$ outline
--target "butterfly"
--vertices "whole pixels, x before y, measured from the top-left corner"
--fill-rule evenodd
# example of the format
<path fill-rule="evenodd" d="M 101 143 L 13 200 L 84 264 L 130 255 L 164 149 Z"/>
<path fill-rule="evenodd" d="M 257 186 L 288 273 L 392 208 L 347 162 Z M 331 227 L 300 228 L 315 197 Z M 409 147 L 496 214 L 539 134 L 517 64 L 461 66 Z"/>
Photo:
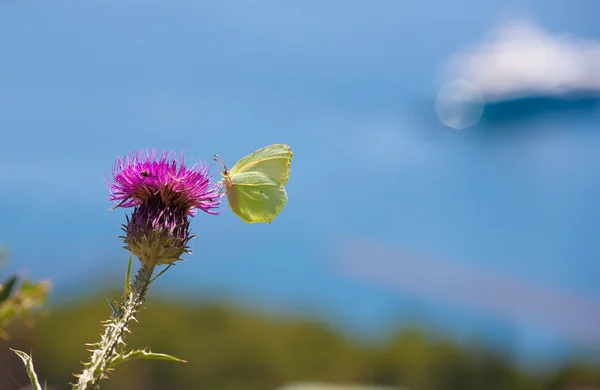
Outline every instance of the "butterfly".
<path fill-rule="evenodd" d="M 215 154 L 215 159 L 223 165 L 222 175 L 228 201 L 232 211 L 247 223 L 271 222 L 281 211 L 287 203 L 287 196 L 285 188 L 289 178 L 292 154 L 290 146 L 283 144 L 273 144 L 260 149 L 241 159 L 229 170 L 220 158 Z"/>

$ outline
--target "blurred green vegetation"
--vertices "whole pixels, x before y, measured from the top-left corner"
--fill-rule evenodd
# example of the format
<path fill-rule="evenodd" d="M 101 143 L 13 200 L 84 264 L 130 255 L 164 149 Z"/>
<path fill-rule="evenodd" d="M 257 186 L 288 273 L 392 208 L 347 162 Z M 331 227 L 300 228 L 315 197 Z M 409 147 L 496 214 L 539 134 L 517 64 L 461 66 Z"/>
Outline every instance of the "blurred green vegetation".
<path fill-rule="evenodd" d="M 378 344 L 361 343 L 319 323 L 300 318 L 281 317 L 239 309 L 231 305 L 183 302 L 150 297 L 148 306 L 139 316 L 140 323 L 134 325 L 127 344 L 129 348 L 149 347 L 155 352 L 167 353 L 189 361 L 184 363 L 144 360 L 125 363 L 117 368 L 103 384 L 102 389 L 152 390 L 156 389 L 271 390 L 293 381 L 316 381 L 401 386 L 417 390 L 501 390 L 565 389 L 577 385 L 600 386 L 600 368 L 571 363 L 554 371 L 533 375 L 514 365 L 506 355 L 479 344 L 470 346 L 460 345 L 449 340 L 439 339 L 415 328 L 399 330 Z M 89 358 L 83 343 L 97 341 L 102 327 L 101 320 L 108 318 L 111 312 L 102 295 L 85 301 L 53 307 L 52 315 L 42 319 L 33 330 L 14 324 L 10 331 L 16 336 L 10 343 L 0 344 L 0 362 L 5 362 L 0 372 L 0 390 L 17 389 L 27 383 L 22 364 L 7 346 L 33 352 L 36 369 L 41 380 L 47 381 L 50 389 L 69 389 L 68 383 L 74 380 L 71 374 L 81 372 L 81 362 Z"/>
<path fill-rule="evenodd" d="M 13 321 L 17 319 L 24 321 L 26 325 L 32 326 L 34 318 L 33 313 L 44 305 L 50 288 L 50 283 L 45 281 L 33 283 L 26 279 L 20 280 L 18 275 L 12 275 L 0 283 L 0 339 L 8 340 L 11 336 L 6 330 L 7 326 Z M 4 253 L 0 248 L 0 268 L 4 262 Z"/>

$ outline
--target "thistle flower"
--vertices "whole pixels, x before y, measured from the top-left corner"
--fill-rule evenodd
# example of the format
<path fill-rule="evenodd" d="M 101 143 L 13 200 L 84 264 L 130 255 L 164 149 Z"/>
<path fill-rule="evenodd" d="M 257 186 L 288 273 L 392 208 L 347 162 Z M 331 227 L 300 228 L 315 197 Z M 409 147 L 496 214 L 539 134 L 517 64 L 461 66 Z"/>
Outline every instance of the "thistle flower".
<path fill-rule="evenodd" d="M 113 182 L 107 181 L 110 192 L 109 199 L 118 203 L 115 207 L 134 208 L 131 216 L 127 218 L 127 224 L 123 226 L 125 247 L 138 257 L 144 265 L 152 266 L 172 263 L 180 258 L 183 253 L 189 252 L 188 241 L 194 237 L 190 235 L 188 217 L 193 217 L 197 208 L 211 214 L 218 214 L 214 210 L 220 205 L 222 190 L 218 184 L 212 184 L 208 168 L 202 164 L 187 168 L 182 155 L 179 167 L 172 151 L 166 151 L 158 158 L 153 148 L 150 152 L 143 151 L 127 156 L 123 159 L 119 157 L 113 168 Z"/>
<path fill-rule="evenodd" d="M 186 167 L 182 154 L 179 166 L 172 151 L 165 151 L 158 159 L 156 152 L 152 149 L 131 154 L 123 159 L 119 157 L 113 168 L 113 181 L 106 180 L 110 193 L 109 199 L 118 204 L 114 207 L 134 208 L 123 227 L 125 247 L 140 260 L 141 266 L 134 281 L 130 284 L 131 256 L 127 274 L 125 292 L 122 300 L 117 309 L 113 303 L 108 302 L 113 310 L 113 316 L 105 324 L 105 330 L 99 342 L 93 345 L 89 362 L 85 363 L 82 373 L 78 375 L 78 382 L 73 386 L 73 390 L 90 390 L 99 388 L 99 381 L 117 364 L 132 358 L 149 357 L 181 361 L 167 355 L 141 351 L 124 352 L 126 334 L 130 332 L 129 325 L 136 320 L 136 314 L 142 308 L 148 288 L 153 281 L 152 277 L 155 267 L 162 264 L 171 264 L 180 258 L 183 253 L 189 252 L 188 242 L 192 237 L 189 230 L 189 218 L 194 216 L 197 208 L 211 214 L 218 214 L 214 209 L 219 207 L 223 192 L 220 184 L 212 184 L 208 167 L 202 164 Z"/>
<path fill-rule="evenodd" d="M 110 193 L 109 200 L 119 203 L 115 207 L 134 207 L 150 201 L 151 197 L 158 195 L 165 206 L 173 206 L 187 210 L 188 215 L 193 217 L 196 209 L 200 209 L 210 214 L 218 214 L 211 210 L 219 207 L 221 198 L 221 191 L 219 186 L 210 184 L 209 167 L 201 163 L 198 167 L 195 165 L 189 168 L 185 166 L 183 152 L 179 168 L 173 151 L 165 151 L 158 160 L 156 152 L 153 148 L 151 151 L 140 151 L 134 154 L 133 153 L 123 159 L 119 157 L 113 168 L 113 177 L 114 183 L 107 182 Z"/>

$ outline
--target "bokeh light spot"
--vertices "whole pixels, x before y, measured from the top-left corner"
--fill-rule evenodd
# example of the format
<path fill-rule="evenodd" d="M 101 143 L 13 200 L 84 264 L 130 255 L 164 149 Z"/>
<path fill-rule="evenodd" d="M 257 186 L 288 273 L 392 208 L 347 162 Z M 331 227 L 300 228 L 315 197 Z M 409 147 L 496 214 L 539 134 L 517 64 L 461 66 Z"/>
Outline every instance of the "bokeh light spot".
<path fill-rule="evenodd" d="M 441 122 L 447 126 L 456 129 L 463 129 L 473 125 L 478 122 L 482 115 L 484 108 L 484 98 L 478 86 L 473 83 L 463 80 L 455 80 L 444 85 L 440 90 L 437 96 L 435 106 L 437 114 Z"/>

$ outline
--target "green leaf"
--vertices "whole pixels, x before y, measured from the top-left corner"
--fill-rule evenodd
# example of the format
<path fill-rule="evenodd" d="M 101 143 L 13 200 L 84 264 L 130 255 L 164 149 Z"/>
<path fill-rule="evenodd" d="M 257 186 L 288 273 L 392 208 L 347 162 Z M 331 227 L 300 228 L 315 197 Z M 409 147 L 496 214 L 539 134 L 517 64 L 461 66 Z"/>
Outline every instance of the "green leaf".
<path fill-rule="evenodd" d="M 32 358 L 28 355 L 20 350 L 16 350 L 11 348 L 11 350 L 17 354 L 23 361 L 25 365 L 26 371 L 28 375 L 32 385 L 33 390 L 43 390 L 39 382 L 36 374 L 34 370 Z"/>
<path fill-rule="evenodd" d="M 131 278 L 132 260 L 132 256 L 130 253 L 130 258 L 126 275 L 125 288 L 125 297 L 128 297 L 130 292 L 131 284 Z"/>
<path fill-rule="evenodd" d="M 32 283 L 24 279 L 19 288 L 12 288 L 12 291 L 7 299 L 0 303 L 0 339 L 7 339 L 10 337 L 4 330 L 11 321 L 17 318 L 29 318 L 35 310 L 40 308 L 44 303 L 51 284 L 47 282 Z M 5 286 L 6 290 L 0 290 L 3 294 L 7 292 L 9 286 Z"/>
<path fill-rule="evenodd" d="M 5 300 L 9 298 L 17 280 L 17 276 L 13 276 L 3 285 L 1 290 L 0 293 L 0 303 L 4 302 Z"/>
<path fill-rule="evenodd" d="M 133 360 L 138 359 L 148 359 L 159 360 L 172 361 L 186 363 L 188 362 L 170 355 L 143 350 L 135 350 L 125 354 L 121 354 L 111 359 L 109 363 L 109 367 L 114 367 L 119 364 L 124 362 Z"/>

